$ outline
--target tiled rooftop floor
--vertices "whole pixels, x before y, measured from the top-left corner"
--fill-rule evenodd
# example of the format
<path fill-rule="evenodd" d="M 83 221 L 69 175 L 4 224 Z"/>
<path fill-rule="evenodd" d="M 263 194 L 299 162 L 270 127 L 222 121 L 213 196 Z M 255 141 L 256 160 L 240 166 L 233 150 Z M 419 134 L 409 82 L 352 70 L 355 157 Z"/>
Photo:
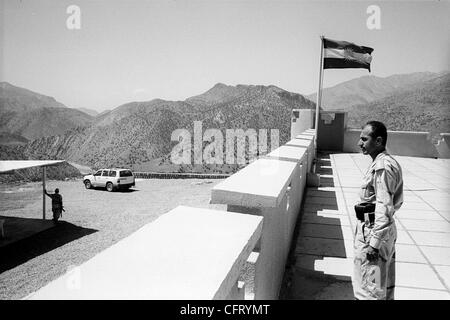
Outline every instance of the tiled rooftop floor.
<path fill-rule="evenodd" d="M 306 197 L 294 240 L 280 298 L 285 299 L 353 299 L 353 291 L 351 281 L 353 269 L 353 235 L 356 220 L 353 207 L 358 199 L 358 191 L 362 176 L 371 161 L 370 157 L 359 154 L 322 154 L 319 161 L 321 180 L 320 188 L 307 188 Z M 404 183 L 404 205 L 395 215 L 398 231 L 396 273 L 396 299 L 450 299 L 450 160 L 442 159 L 433 159 L 396 156 L 402 167 Z"/>

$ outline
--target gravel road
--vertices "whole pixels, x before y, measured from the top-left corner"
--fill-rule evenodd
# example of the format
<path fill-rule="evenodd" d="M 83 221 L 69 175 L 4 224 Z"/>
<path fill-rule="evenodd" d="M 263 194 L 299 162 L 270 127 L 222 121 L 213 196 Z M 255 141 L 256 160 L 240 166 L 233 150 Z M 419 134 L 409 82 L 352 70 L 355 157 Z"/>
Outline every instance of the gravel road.
<path fill-rule="evenodd" d="M 103 189 L 85 189 L 81 180 L 59 181 L 47 181 L 47 190 L 53 192 L 54 188 L 59 188 L 62 195 L 65 209 L 61 225 L 42 232 L 21 244 L 0 250 L 0 259 L 18 259 L 12 268 L 0 270 L 0 299 L 21 299 L 65 273 L 69 268 L 79 265 L 163 214 L 180 205 L 226 210 L 226 205 L 209 205 L 211 188 L 222 180 L 189 179 L 175 180 L 154 179 L 146 180 L 137 179 L 135 188 L 128 191 L 110 193 Z M 42 183 L 28 183 L 17 185 L 0 184 L 0 215 L 27 218 L 42 218 Z M 46 199 L 46 217 L 51 220 L 51 199 Z"/>

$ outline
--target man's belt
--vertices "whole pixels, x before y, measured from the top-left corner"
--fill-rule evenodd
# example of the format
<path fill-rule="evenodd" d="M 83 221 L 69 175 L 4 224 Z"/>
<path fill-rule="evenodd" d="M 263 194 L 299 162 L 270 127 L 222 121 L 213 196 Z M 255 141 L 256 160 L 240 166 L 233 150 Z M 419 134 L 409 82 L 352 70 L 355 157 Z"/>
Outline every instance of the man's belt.
<path fill-rule="evenodd" d="M 363 202 L 365 203 L 360 203 L 355 205 L 355 211 L 357 219 L 363 222 L 367 220 L 371 223 L 374 223 L 375 219 L 375 212 L 374 214 L 375 208 L 375 204 L 371 203 Z"/>

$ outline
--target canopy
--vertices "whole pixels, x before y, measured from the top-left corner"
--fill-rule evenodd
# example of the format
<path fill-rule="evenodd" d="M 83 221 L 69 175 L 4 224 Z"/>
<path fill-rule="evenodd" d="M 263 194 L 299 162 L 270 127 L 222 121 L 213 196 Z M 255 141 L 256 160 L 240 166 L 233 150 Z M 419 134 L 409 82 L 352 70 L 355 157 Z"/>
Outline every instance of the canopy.
<path fill-rule="evenodd" d="M 0 162 L 0 173 L 11 173 L 11 171 L 28 168 L 35 167 L 49 166 L 64 162 L 66 161 L 64 160 L 3 160 L 1 161 Z"/>
<path fill-rule="evenodd" d="M 0 174 L 12 173 L 15 170 L 24 169 L 34 167 L 42 167 L 42 175 L 43 197 L 43 219 L 45 219 L 45 191 L 46 167 L 54 165 L 65 162 L 65 160 L 2 160 L 0 163 Z"/>

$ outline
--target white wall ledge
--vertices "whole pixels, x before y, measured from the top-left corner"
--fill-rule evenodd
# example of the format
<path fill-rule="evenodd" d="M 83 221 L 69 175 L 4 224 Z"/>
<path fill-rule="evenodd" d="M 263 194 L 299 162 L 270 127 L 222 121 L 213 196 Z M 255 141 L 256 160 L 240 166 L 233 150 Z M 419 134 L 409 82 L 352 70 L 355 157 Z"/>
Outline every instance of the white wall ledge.
<path fill-rule="evenodd" d="M 255 161 L 222 182 L 212 188 L 211 197 L 211 203 L 256 207 L 277 207 L 280 203 L 292 178 L 298 166 L 298 163 L 265 158 L 262 158 Z"/>
<path fill-rule="evenodd" d="M 308 153 L 306 147 L 302 147 L 292 146 L 285 145 L 278 148 L 269 153 L 267 156 L 270 157 L 276 158 L 281 160 L 290 161 L 301 162 L 308 159 L 307 158 Z"/>
<path fill-rule="evenodd" d="M 26 298 L 29 299 L 140 299 L 169 299 L 173 300 L 184 299 L 226 299 L 237 283 L 241 270 L 260 238 L 262 229 L 262 217 L 222 211 L 179 206 L 110 247 L 65 275 L 55 280 Z"/>

